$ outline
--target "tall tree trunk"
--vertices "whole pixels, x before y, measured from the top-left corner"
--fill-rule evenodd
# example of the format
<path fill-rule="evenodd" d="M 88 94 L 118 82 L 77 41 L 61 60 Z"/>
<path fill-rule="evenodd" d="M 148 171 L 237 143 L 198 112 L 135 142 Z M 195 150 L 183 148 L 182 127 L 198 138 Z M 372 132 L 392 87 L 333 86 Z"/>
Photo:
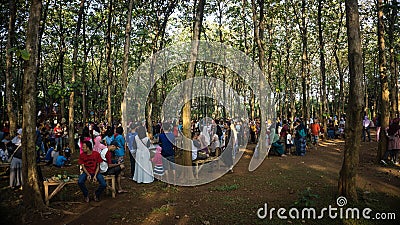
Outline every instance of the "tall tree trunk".
<path fill-rule="evenodd" d="M 86 66 L 89 50 L 87 46 L 86 35 L 86 22 L 85 15 L 84 13 L 82 17 L 83 27 L 83 49 L 84 55 L 82 65 L 81 79 L 82 83 L 82 120 L 84 124 L 87 122 L 88 113 L 87 102 L 87 93 L 86 74 Z M 94 110 L 93 107 L 92 110 Z"/>
<path fill-rule="evenodd" d="M 192 162 L 191 144 L 190 140 L 191 134 L 191 100 L 190 102 L 192 88 L 190 84 L 184 90 L 184 95 L 185 103 L 183 107 L 182 117 L 183 121 L 183 133 L 188 139 L 184 138 L 184 147 L 185 151 L 183 151 L 183 164 L 188 168 L 184 172 L 184 177 L 192 178 L 193 176 L 191 168 Z M 199 0 L 197 7 L 192 37 L 191 51 L 190 60 L 186 74 L 186 81 L 194 77 L 197 57 L 198 55 L 199 43 L 203 18 L 204 8 L 207 0 Z"/>
<path fill-rule="evenodd" d="M 379 66 L 379 74 L 381 86 L 381 106 L 380 110 L 381 116 L 381 131 L 385 131 L 389 124 L 389 94 L 388 81 L 388 77 L 386 73 L 386 67 L 385 44 L 384 26 L 383 11 L 383 5 L 382 0 L 378 0 L 377 4 L 378 14 L 378 34 Z M 380 137 L 378 145 L 378 150 L 377 159 L 378 163 L 382 158 L 387 148 L 387 141 L 386 132 L 380 132 Z"/>
<path fill-rule="evenodd" d="M 321 122 L 322 122 L 324 129 L 324 135 L 326 138 L 327 124 L 327 118 L 326 116 L 327 112 L 327 108 L 326 87 L 326 77 L 325 56 L 325 45 L 323 36 L 322 17 L 323 0 L 319 0 L 318 3 L 318 31 L 319 37 L 318 35 L 319 40 L 320 60 L 321 84 L 322 93 L 321 96 L 321 108 L 322 114 L 320 115 L 322 120 Z"/>
<path fill-rule="evenodd" d="M 77 27 L 75 32 L 73 44 L 74 50 L 73 49 L 72 63 L 73 65 L 72 70 L 71 83 L 75 83 L 77 73 L 78 63 L 77 57 L 78 57 L 79 36 L 81 27 L 82 19 L 84 11 L 85 0 L 81 0 L 78 15 Z M 75 151 L 74 132 L 75 134 L 74 121 L 75 117 L 74 119 L 75 91 L 77 90 L 72 90 L 70 94 L 69 105 L 69 133 L 68 131 L 69 136 L 68 141 L 69 139 L 69 146 L 73 152 Z"/>
<path fill-rule="evenodd" d="M 66 49 L 65 45 L 64 30 L 63 24 L 62 9 L 62 2 L 64 2 L 60 0 L 59 3 L 59 11 L 58 9 L 59 17 L 59 33 L 60 39 L 59 60 L 58 65 L 61 82 L 61 86 L 63 90 L 65 86 L 64 77 L 64 58 Z M 60 110 L 61 114 L 61 118 L 64 118 L 65 112 L 65 100 L 64 96 L 61 96 Z"/>
<path fill-rule="evenodd" d="M 13 93 L 13 87 L 12 83 L 13 81 L 12 60 L 13 59 L 11 49 L 14 45 L 15 39 L 15 34 L 16 8 L 16 4 L 15 0 L 10 0 L 9 3 L 10 16 L 9 21 L 7 40 L 6 49 L 6 63 L 5 80 L 6 86 L 5 91 L 5 95 L 7 107 L 7 114 L 8 114 L 10 137 L 14 137 L 16 130 L 16 125 L 17 121 L 14 104 L 15 100 Z"/>
<path fill-rule="evenodd" d="M 302 0 L 302 4 L 301 11 L 302 13 L 301 18 L 302 20 L 300 28 L 301 29 L 302 47 L 302 64 L 301 68 L 302 86 L 302 114 L 304 121 L 305 119 L 304 123 L 309 117 L 308 115 L 307 96 L 307 79 L 308 61 L 307 50 L 308 40 L 307 35 L 306 8 L 307 4 L 306 0 Z"/>
<path fill-rule="evenodd" d="M 23 135 L 22 142 L 23 154 L 22 158 L 23 166 L 22 165 L 24 183 L 23 188 L 24 196 L 23 194 L 24 205 L 27 207 L 31 207 L 39 210 L 44 208 L 44 204 L 39 184 L 40 180 L 38 176 L 36 162 L 36 145 L 34 140 L 36 140 L 36 100 L 37 96 L 36 89 L 37 69 L 38 61 L 39 30 L 42 4 L 40 0 L 33 0 L 31 4 L 27 29 L 26 49 L 29 53 L 30 57 L 28 61 L 26 61 L 26 66 L 24 71 L 23 86 Z"/>
<path fill-rule="evenodd" d="M 128 77 L 129 59 L 130 41 L 131 27 L 132 9 L 133 11 L 134 0 L 130 0 L 129 2 L 128 9 L 127 21 L 125 29 L 125 38 L 123 62 L 122 73 L 122 90 L 123 90 L 122 94 L 123 98 L 125 96 L 125 92 L 128 85 Z M 122 113 L 126 112 L 126 104 L 124 100 L 121 104 L 121 109 Z M 125 126 L 123 127 L 125 127 L 127 123 L 126 118 L 125 116 L 122 116 L 123 121 L 122 122 Z"/>
<path fill-rule="evenodd" d="M 363 75 L 362 54 L 358 5 L 358 0 L 346 0 L 346 21 L 348 41 L 349 80 L 350 78 L 349 91 L 349 105 L 352 106 L 347 108 L 347 114 L 346 139 L 344 153 L 344 158 L 338 183 L 338 194 L 357 202 L 356 182 L 356 178 L 359 161 L 359 156 L 360 140 L 359 136 L 361 132 L 361 128 L 363 100 L 363 94 L 362 79 Z"/>
<path fill-rule="evenodd" d="M 395 45 L 394 38 L 395 26 L 397 19 L 398 8 L 398 4 L 399 4 L 397 0 L 392 0 L 392 5 L 391 9 L 392 11 L 389 17 L 388 41 L 389 49 L 389 53 L 390 59 L 389 57 L 390 73 L 390 101 L 391 105 L 390 110 L 390 118 L 394 118 L 398 117 L 397 113 L 398 103 L 397 98 L 398 76 L 396 72 L 395 49 L 394 51 Z"/>
<path fill-rule="evenodd" d="M 112 70 L 111 51 L 112 51 L 111 46 L 111 32 L 112 26 L 111 28 L 112 22 L 112 11 L 113 1 L 111 0 L 109 1 L 108 18 L 107 26 L 106 39 L 106 54 L 107 74 L 107 120 L 109 125 L 112 126 L 112 78 L 113 78 L 112 74 Z"/>

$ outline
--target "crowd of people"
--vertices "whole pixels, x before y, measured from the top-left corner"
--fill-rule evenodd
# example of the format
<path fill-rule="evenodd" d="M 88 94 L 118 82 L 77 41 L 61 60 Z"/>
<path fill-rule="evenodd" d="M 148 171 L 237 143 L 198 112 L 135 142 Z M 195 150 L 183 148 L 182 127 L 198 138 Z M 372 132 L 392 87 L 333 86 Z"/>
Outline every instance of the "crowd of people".
<path fill-rule="evenodd" d="M 117 182 L 117 193 L 126 193 L 121 184 L 121 179 L 128 178 L 138 183 L 150 183 L 156 180 L 164 180 L 172 183 L 176 183 L 176 166 L 175 162 L 177 146 L 177 141 L 182 135 L 182 121 L 153 122 L 151 133 L 147 132 L 146 122 L 130 122 L 125 129 L 120 125 L 111 127 L 104 123 L 77 124 L 75 134 L 69 137 L 65 122 L 53 124 L 48 121 L 37 125 L 36 132 L 37 162 L 43 161 L 48 165 L 58 167 L 71 165 L 71 150 L 68 144 L 68 138 L 74 138 L 75 149 L 79 149 L 79 156 L 80 174 L 78 183 L 86 202 L 90 201 L 89 194 L 85 184 L 87 180 L 98 182 L 99 186 L 92 199 L 98 201 L 106 186 L 104 175 L 115 175 Z M 292 154 L 305 157 L 308 144 L 317 149 L 320 138 L 344 138 L 346 121 L 344 116 L 339 119 L 335 116 L 327 119 L 327 136 L 324 137 L 324 128 L 316 117 L 305 121 L 301 118 L 285 119 L 276 118 L 265 122 L 265 137 L 261 137 L 261 122 L 258 118 L 251 121 L 236 119 L 212 119 L 199 121 L 191 120 L 191 139 L 192 161 L 221 156 L 225 152 L 229 157 L 221 158 L 224 164 L 233 172 L 233 164 L 240 147 L 263 140 L 269 149 L 269 153 L 283 157 Z M 8 124 L 3 124 L 1 131 L 0 157 L 3 162 L 10 161 L 10 187 L 19 188 L 23 183 L 21 172 L 22 164 L 22 149 L 21 145 L 22 129 L 18 129 L 14 137 L 9 136 Z M 393 119 L 386 132 L 389 141 L 388 148 L 381 163 L 391 162 L 398 165 L 398 154 L 400 147 L 400 119 Z M 377 141 L 379 141 L 380 124 L 379 117 L 371 120 L 366 116 L 362 122 L 363 127 L 362 140 L 371 142 L 370 129 L 375 126 L 377 130 Z M 130 162 L 130 175 L 125 165 L 126 156 L 127 154 Z M 254 154 L 258 154 L 258 144 Z"/>

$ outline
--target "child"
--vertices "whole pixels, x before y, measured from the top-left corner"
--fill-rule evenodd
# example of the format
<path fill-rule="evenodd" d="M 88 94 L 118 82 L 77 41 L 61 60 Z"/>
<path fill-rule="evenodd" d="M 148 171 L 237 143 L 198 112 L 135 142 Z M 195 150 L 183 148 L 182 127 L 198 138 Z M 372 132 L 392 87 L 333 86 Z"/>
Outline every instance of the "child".
<path fill-rule="evenodd" d="M 152 161 L 154 164 L 154 169 L 153 167 L 154 176 L 156 179 L 161 180 L 162 176 L 164 175 L 164 171 L 163 167 L 161 151 L 162 149 L 159 145 L 158 147 L 157 145 L 156 150 L 154 157 L 153 156 Z"/>
<path fill-rule="evenodd" d="M 293 139 L 291 133 L 292 132 L 288 132 L 286 138 L 286 150 L 288 154 L 291 154 L 291 148 L 293 145 Z"/>

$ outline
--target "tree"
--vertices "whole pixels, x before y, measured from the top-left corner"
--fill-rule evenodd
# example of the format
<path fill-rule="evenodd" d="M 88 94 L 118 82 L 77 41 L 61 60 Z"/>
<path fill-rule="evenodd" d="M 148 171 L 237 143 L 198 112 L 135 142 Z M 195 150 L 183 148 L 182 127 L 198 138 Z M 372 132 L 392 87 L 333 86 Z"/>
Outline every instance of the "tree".
<path fill-rule="evenodd" d="M 112 97 L 111 99 L 112 91 L 112 84 L 113 72 L 112 74 L 113 63 L 111 59 L 111 54 L 112 50 L 111 45 L 111 31 L 113 7 L 113 1 L 111 0 L 109 1 L 108 16 L 107 28 L 106 37 L 106 54 L 107 74 L 107 120 L 109 125 L 112 126 Z"/>
<path fill-rule="evenodd" d="M 35 209 L 40 209 L 44 208 L 44 204 L 39 184 L 40 181 L 38 176 L 36 164 L 36 142 L 31 140 L 36 140 L 36 113 L 31 113 L 36 111 L 36 85 L 38 60 L 39 31 L 41 14 L 42 2 L 39 0 L 33 0 L 31 4 L 28 24 L 27 28 L 26 49 L 30 55 L 29 60 L 26 61 L 26 66 L 24 71 L 23 84 L 23 135 L 22 142 L 23 154 L 22 158 L 23 164 L 23 177 L 24 183 L 23 188 L 24 196 L 23 194 L 24 204 L 27 207 L 31 207 Z"/>
<path fill-rule="evenodd" d="M 183 123 L 183 133 L 186 137 L 184 145 L 185 152 L 184 150 L 183 155 L 183 164 L 188 167 L 184 172 L 187 172 L 186 176 L 192 177 L 193 175 L 191 172 L 192 159 L 191 156 L 192 154 L 190 150 L 191 148 L 190 137 L 191 139 L 191 128 L 190 130 L 191 124 L 191 94 L 192 88 L 190 84 L 184 91 L 184 95 L 185 103 L 183 107 L 182 117 Z M 203 18 L 204 8 L 206 0 L 199 0 L 197 7 L 192 37 L 191 49 L 190 60 L 186 74 L 186 80 L 193 78 L 195 73 L 195 69 L 197 57 L 198 53 L 201 30 Z"/>
<path fill-rule="evenodd" d="M 383 0 L 377 0 L 378 16 L 378 47 L 379 53 L 378 57 L 379 65 L 379 74 L 381 87 L 381 91 L 380 95 L 381 99 L 380 105 L 381 121 L 381 129 L 383 132 L 380 132 L 380 135 L 378 147 L 377 162 L 378 162 L 382 159 L 385 152 L 387 148 L 387 139 L 385 130 L 389 125 L 389 94 L 388 77 L 386 73 L 386 66 L 385 45 L 385 41 L 383 11 Z"/>
<path fill-rule="evenodd" d="M 84 11 L 85 0 L 81 0 L 78 15 L 77 27 L 75 33 L 73 43 L 74 51 L 73 49 L 72 66 L 72 74 L 71 81 L 74 86 L 77 72 L 78 65 L 78 53 L 79 41 L 79 37 L 81 26 L 82 19 Z M 75 94 L 75 90 L 73 89 L 70 94 L 69 105 L 69 133 L 69 146 L 71 149 L 73 153 L 75 149 L 75 145 L 73 136 L 75 132 L 74 125 L 74 112 Z"/>
<path fill-rule="evenodd" d="M 5 78 L 6 88 L 5 92 L 7 104 L 7 109 L 9 121 L 10 129 L 10 136 L 13 137 L 16 131 L 16 126 L 17 120 L 15 111 L 13 89 L 12 81 L 13 76 L 12 67 L 13 61 L 12 52 L 15 40 L 15 32 L 16 12 L 17 12 L 16 8 L 16 4 L 15 0 L 10 0 L 9 3 L 10 16 L 9 21 L 6 50 L 6 65 Z"/>
<path fill-rule="evenodd" d="M 360 140 L 359 135 L 361 132 L 361 128 L 363 100 L 363 94 L 362 79 L 363 75 L 362 52 L 360 34 L 360 29 L 358 5 L 358 0 L 345 0 L 346 14 L 346 21 L 348 41 L 348 56 L 349 66 L 350 88 L 349 92 L 352 97 L 348 100 L 351 107 L 347 107 L 347 116 L 346 137 L 344 153 L 344 158 L 340 172 L 340 175 L 338 185 L 338 195 L 346 197 L 353 201 L 357 201 L 356 182 L 356 177 L 359 160 L 359 156 Z"/>

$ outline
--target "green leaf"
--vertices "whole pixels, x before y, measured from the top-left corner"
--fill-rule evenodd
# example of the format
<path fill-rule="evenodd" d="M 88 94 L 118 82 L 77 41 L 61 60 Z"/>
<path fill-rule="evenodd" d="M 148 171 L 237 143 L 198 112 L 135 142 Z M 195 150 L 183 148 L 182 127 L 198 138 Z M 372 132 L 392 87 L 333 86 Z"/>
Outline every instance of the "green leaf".
<path fill-rule="evenodd" d="M 26 61 L 30 59 L 30 55 L 28 51 L 25 49 L 24 49 L 20 51 L 22 59 L 24 59 Z"/>

